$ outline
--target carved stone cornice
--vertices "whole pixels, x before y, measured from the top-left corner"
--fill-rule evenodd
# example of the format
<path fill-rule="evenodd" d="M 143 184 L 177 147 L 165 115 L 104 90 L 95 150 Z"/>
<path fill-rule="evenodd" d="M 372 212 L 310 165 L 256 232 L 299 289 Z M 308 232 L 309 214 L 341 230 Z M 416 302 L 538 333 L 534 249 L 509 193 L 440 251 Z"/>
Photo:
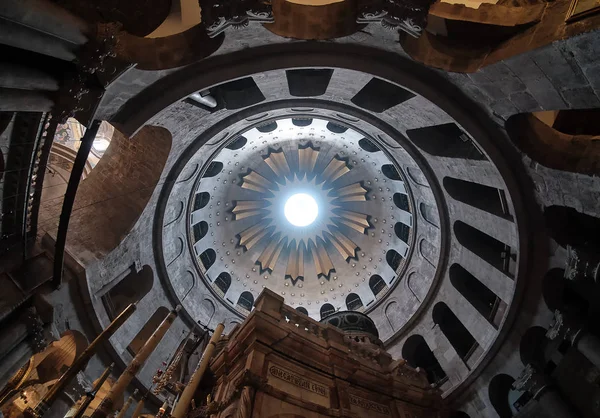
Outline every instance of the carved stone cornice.
<path fill-rule="evenodd" d="M 392 29 L 400 29 L 414 37 L 420 37 L 427 24 L 427 18 L 431 5 L 436 1 L 432 0 L 359 0 L 357 23 L 366 24 L 374 22 L 379 22 L 385 27 Z"/>
<path fill-rule="evenodd" d="M 596 251 L 586 248 L 575 247 L 568 245 L 567 250 L 568 255 L 566 263 L 566 267 L 564 277 L 568 280 L 592 280 L 597 283 L 600 278 L 600 255 Z"/>
<path fill-rule="evenodd" d="M 546 337 L 551 340 L 560 339 L 566 340 L 573 345 L 585 326 L 582 326 L 578 320 L 571 315 L 562 312 L 558 310 L 555 310 L 554 317 L 554 321 L 549 328 L 546 334 Z"/>
<path fill-rule="evenodd" d="M 517 378 L 512 385 L 513 389 L 524 392 L 528 390 L 535 399 L 539 395 L 542 390 L 546 388 L 549 384 L 547 377 L 542 373 L 538 371 L 530 364 L 528 364 Z"/>
<path fill-rule="evenodd" d="M 201 9 L 201 22 L 206 28 L 208 34 L 211 38 L 217 36 L 229 27 L 239 28 L 247 26 L 250 22 L 265 23 L 271 23 L 274 21 L 271 4 L 271 0 L 199 0 L 199 4 Z"/>

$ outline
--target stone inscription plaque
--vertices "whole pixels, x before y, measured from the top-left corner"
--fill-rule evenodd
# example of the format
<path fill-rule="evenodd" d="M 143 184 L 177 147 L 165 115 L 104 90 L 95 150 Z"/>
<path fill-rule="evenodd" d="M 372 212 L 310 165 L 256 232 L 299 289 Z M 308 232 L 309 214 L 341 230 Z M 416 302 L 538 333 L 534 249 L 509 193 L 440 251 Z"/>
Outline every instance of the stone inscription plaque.
<path fill-rule="evenodd" d="M 350 404 L 359 407 L 363 409 L 372 410 L 380 414 L 389 415 L 391 414 L 388 406 L 368 400 L 351 394 L 349 396 Z"/>
<path fill-rule="evenodd" d="M 276 365 L 271 365 L 269 368 L 269 373 L 274 377 L 282 380 L 300 388 L 317 394 L 325 397 L 329 397 L 329 392 L 328 388 L 320 384 L 311 381 L 295 374 Z"/>

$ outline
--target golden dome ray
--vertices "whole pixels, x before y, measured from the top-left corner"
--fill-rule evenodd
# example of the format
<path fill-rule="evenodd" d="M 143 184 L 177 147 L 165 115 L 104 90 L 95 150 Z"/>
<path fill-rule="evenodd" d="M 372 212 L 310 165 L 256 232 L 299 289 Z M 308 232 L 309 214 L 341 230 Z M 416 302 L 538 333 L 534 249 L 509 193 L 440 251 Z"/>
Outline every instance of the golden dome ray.
<path fill-rule="evenodd" d="M 267 193 L 271 189 L 275 187 L 273 183 L 254 171 L 251 170 L 250 172 L 242 177 L 242 182 L 241 187 L 247 189 L 252 190 L 263 193 Z"/>
<path fill-rule="evenodd" d="M 353 229 L 362 234 L 366 233 L 366 230 L 371 226 L 368 220 L 368 216 L 364 214 L 351 211 L 339 210 L 335 212 L 339 217 L 338 222 L 343 224 Z"/>
<path fill-rule="evenodd" d="M 357 245 L 338 230 L 334 229 L 331 233 L 326 234 L 330 236 L 330 241 L 346 261 L 351 258 L 355 259 L 357 258 L 356 253 L 358 249 Z"/>
<path fill-rule="evenodd" d="M 259 201 L 237 201 L 233 203 L 236 204 L 235 205 L 231 212 L 233 213 L 233 220 L 239 220 L 247 218 L 254 216 L 263 215 L 266 213 L 263 202 Z"/>
<path fill-rule="evenodd" d="M 338 189 L 336 191 L 337 196 L 336 200 L 341 202 L 360 201 L 367 201 L 366 195 L 368 190 L 363 187 L 361 183 L 355 183 Z"/>
<path fill-rule="evenodd" d="M 311 245 L 311 251 L 315 267 L 318 277 L 323 276 L 329 278 L 330 273 L 335 270 L 335 269 L 331 260 L 324 245 L 324 243 L 321 239 L 317 239 L 317 242 L 310 241 Z"/>
<path fill-rule="evenodd" d="M 304 260 L 306 249 L 304 242 L 297 244 L 295 240 L 288 246 L 289 251 L 288 262 L 285 277 L 291 279 L 294 283 L 299 279 L 304 279 Z"/>
<path fill-rule="evenodd" d="M 287 160 L 283 151 L 276 152 L 271 152 L 264 160 L 265 162 L 277 176 L 282 177 L 289 176 L 291 172 Z"/>
<path fill-rule="evenodd" d="M 239 245 L 244 246 L 246 250 L 248 250 L 258 243 L 262 238 L 271 233 L 272 228 L 267 228 L 269 222 L 261 222 L 250 227 L 243 231 L 239 235 Z"/>
<path fill-rule="evenodd" d="M 350 169 L 347 165 L 347 162 L 343 160 L 336 156 L 330 162 L 323 172 L 323 179 L 329 182 L 333 182 L 342 176 L 350 171 Z"/>
<path fill-rule="evenodd" d="M 281 252 L 287 243 L 287 238 L 280 239 L 282 235 L 278 234 L 272 237 L 270 242 L 258 258 L 257 262 L 259 263 L 261 269 L 261 273 L 267 270 L 272 273 L 274 269 Z"/>
<path fill-rule="evenodd" d="M 310 146 L 304 148 L 298 148 L 299 170 L 300 173 L 311 173 L 314 169 L 319 153 L 319 151 L 314 149 Z"/>

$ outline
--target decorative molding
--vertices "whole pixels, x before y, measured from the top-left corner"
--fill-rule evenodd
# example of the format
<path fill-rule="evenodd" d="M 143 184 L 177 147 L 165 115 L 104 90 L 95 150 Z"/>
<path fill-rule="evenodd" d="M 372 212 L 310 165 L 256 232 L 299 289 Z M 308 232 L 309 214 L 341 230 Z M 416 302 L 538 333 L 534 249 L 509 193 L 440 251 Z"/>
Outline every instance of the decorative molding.
<path fill-rule="evenodd" d="M 274 19 L 270 0 L 199 0 L 199 4 L 201 9 L 201 21 L 205 26 L 209 37 L 213 38 L 225 31 L 228 27 L 239 28 L 247 26 L 251 22 L 262 23 L 273 23 Z"/>
<path fill-rule="evenodd" d="M 362 24 L 367 24 L 375 22 L 381 23 L 384 27 L 395 30 L 399 29 L 416 38 L 420 37 L 427 24 L 427 18 L 431 5 L 436 1 L 430 0 L 359 0 L 359 14 L 357 18 L 357 23 Z"/>

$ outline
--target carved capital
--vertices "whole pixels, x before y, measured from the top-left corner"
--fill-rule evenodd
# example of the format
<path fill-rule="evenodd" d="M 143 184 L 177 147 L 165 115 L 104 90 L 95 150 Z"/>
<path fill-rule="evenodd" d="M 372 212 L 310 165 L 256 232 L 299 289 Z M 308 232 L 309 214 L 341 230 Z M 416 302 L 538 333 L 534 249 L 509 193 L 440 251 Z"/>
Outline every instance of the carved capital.
<path fill-rule="evenodd" d="M 432 0 L 359 0 L 359 14 L 357 18 L 357 23 L 366 24 L 374 22 L 378 22 L 390 29 L 400 29 L 414 37 L 420 37 L 427 24 L 427 18 L 431 5 L 436 1 Z"/>
<path fill-rule="evenodd" d="M 513 389 L 518 390 L 523 392 L 526 391 L 530 392 L 534 398 L 545 388 L 548 386 L 548 381 L 546 377 L 543 373 L 539 372 L 530 364 L 528 364 L 521 373 L 512 385 Z"/>
<path fill-rule="evenodd" d="M 86 73 L 91 74 L 104 71 L 104 63 L 107 57 L 117 57 L 118 36 L 122 29 L 122 24 L 118 22 L 112 22 L 110 23 L 97 23 L 96 28 L 96 37 L 92 39 L 81 49 L 78 59 L 78 63 L 81 70 Z"/>
<path fill-rule="evenodd" d="M 271 0 L 199 0 L 199 4 L 201 9 L 201 20 L 203 25 L 205 25 L 208 34 L 211 38 L 217 36 L 229 27 L 239 28 L 247 26 L 250 22 L 263 23 L 271 23 L 274 21 L 271 4 Z"/>
<path fill-rule="evenodd" d="M 566 265 L 565 273 L 564 277 L 568 280 L 592 280 L 596 282 L 600 279 L 600 256 L 597 252 L 587 248 L 581 248 L 568 245 L 567 250 L 568 255 Z"/>
<path fill-rule="evenodd" d="M 570 315 L 566 315 L 557 309 L 554 314 L 554 321 L 549 328 L 546 334 L 546 337 L 551 340 L 560 339 L 564 339 L 568 341 L 572 344 L 583 327 L 579 325 L 578 321 Z"/>

